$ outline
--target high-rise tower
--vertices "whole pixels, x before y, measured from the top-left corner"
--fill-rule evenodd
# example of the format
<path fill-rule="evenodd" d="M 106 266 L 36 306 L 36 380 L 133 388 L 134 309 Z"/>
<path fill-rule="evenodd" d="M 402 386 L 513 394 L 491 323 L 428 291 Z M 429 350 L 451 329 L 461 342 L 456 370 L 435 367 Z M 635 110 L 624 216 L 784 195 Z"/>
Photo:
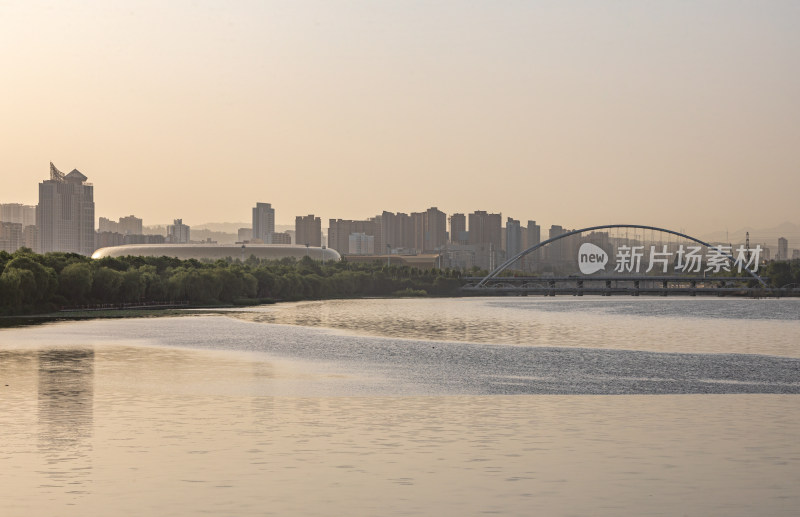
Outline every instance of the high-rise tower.
<path fill-rule="evenodd" d="M 44 253 L 55 251 L 72 252 L 90 256 L 95 248 L 93 185 L 86 183 L 87 177 L 76 169 L 67 174 L 62 173 L 50 162 L 50 179 L 39 183 L 39 202 L 36 208 L 36 217 L 38 230 L 39 252 Z"/>
<path fill-rule="evenodd" d="M 275 231 L 275 212 L 270 203 L 264 203 L 258 202 L 252 210 L 252 221 L 253 239 L 261 240 L 264 243 L 270 244 L 272 235 Z"/>

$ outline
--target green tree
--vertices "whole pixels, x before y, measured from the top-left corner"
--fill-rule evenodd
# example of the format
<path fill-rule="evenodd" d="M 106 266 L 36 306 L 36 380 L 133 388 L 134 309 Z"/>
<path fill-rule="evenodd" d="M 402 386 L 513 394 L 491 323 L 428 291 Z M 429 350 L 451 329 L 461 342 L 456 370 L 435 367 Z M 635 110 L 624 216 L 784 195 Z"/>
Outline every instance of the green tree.
<path fill-rule="evenodd" d="M 123 273 L 107 267 L 100 267 L 95 270 L 93 280 L 91 291 L 95 300 L 101 303 L 111 303 L 120 300 L 120 289 L 123 282 Z"/>
<path fill-rule="evenodd" d="M 791 271 L 791 264 L 787 261 L 774 261 L 769 264 L 767 268 L 767 276 L 769 276 L 771 286 L 778 288 L 793 283 L 794 278 Z"/>
<path fill-rule="evenodd" d="M 93 272 L 91 267 L 88 263 L 75 262 L 64 267 L 59 276 L 59 288 L 58 292 L 69 302 L 76 304 L 86 303 L 91 290 L 94 278 Z"/>
<path fill-rule="evenodd" d="M 186 293 L 189 301 L 200 303 L 207 303 L 219 301 L 223 286 L 221 279 L 214 270 L 205 270 L 194 270 L 190 272 L 186 278 Z"/>
<path fill-rule="evenodd" d="M 166 276 L 167 278 L 164 287 L 165 293 L 167 298 L 172 301 L 179 301 L 188 300 L 188 286 L 190 282 L 190 273 L 186 269 L 180 268 L 178 269 L 172 269 L 166 272 Z"/>
<path fill-rule="evenodd" d="M 14 313 L 21 312 L 23 303 L 22 292 L 23 276 L 31 277 L 25 281 L 30 282 L 33 274 L 28 271 L 11 268 L 5 268 L 2 274 L 0 274 L 0 306 L 5 307 L 7 312 Z"/>
<path fill-rule="evenodd" d="M 122 273 L 122 283 L 120 287 L 120 296 L 123 301 L 128 302 L 135 302 L 141 300 L 145 296 L 147 284 L 143 273 L 137 269 L 130 269 Z"/>
<path fill-rule="evenodd" d="M 249 298 L 253 298 L 257 296 L 258 292 L 258 282 L 257 278 L 253 275 L 244 271 L 241 275 L 242 283 L 242 296 Z"/>
<path fill-rule="evenodd" d="M 213 270 L 213 274 L 220 284 L 220 288 L 217 300 L 218 299 L 222 301 L 230 302 L 242 296 L 242 281 L 241 276 L 236 274 L 230 267 L 217 267 Z"/>
<path fill-rule="evenodd" d="M 15 251 L 14 258 L 7 263 L 4 270 L 4 274 L 9 272 L 9 270 L 16 270 L 21 272 L 21 278 L 19 287 L 22 291 L 22 303 L 27 304 L 36 304 L 50 300 L 57 289 L 58 283 L 58 277 L 53 269 L 42 265 L 35 260 L 37 256 L 24 252 L 19 254 Z M 24 271 L 30 272 L 30 276 L 27 275 Z"/>

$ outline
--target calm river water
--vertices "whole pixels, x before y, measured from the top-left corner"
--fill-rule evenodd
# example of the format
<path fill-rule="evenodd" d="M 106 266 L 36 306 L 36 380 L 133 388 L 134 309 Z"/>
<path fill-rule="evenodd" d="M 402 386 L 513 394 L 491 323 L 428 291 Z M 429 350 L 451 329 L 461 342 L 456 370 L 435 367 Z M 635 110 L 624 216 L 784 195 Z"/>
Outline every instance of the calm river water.
<path fill-rule="evenodd" d="M 474 298 L 324 301 L 268 306 L 210 314 L 188 311 L 185 317 L 60 322 L 0 330 L 0 515 L 356 515 L 798 515 L 800 505 L 800 300 L 649 298 Z"/>

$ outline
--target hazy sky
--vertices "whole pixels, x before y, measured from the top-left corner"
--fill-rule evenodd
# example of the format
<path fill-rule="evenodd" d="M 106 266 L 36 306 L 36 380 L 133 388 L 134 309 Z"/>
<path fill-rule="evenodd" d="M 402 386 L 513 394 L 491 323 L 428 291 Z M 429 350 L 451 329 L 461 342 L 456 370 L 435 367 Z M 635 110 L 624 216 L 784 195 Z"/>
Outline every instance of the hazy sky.
<path fill-rule="evenodd" d="M 65 173 L 78 167 L 95 186 L 96 215 L 113 218 L 135 213 L 149 225 L 181 218 L 189 225 L 217 221 L 248 221 L 256 201 L 273 203 L 279 224 L 309 212 L 327 218 L 366 218 L 383 210 L 411 212 L 435 206 L 448 213 L 487 210 L 520 219 L 573 227 L 612 223 L 654 224 L 696 233 L 800 221 L 800 2 L 567 1 L 178 1 L 0 1 L 0 167 L 3 171 L 0 202 L 37 203 L 37 184 L 48 177 L 50 160 Z"/>

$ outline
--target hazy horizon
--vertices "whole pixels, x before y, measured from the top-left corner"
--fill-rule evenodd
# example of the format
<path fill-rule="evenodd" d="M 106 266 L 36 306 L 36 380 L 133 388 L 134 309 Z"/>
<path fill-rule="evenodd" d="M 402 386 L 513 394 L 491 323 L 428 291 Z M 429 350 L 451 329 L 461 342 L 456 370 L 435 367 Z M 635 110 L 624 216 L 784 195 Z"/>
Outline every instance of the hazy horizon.
<path fill-rule="evenodd" d="M 0 58 L 6 79 L 0 103 L 3 181 L 0 202 L 37 203 L 37 184 L 48 177 L 50 161 L 63 171 L 81 170 L 95 186 L 96 216 L 114 219 L 134 213 L 150 226 L 181 218 L 192 226 L 212 221 L 248 221 L 255 202 L 271 202 L 279 223 L 290 225 L 296 215 L 314 214 L 322 218 L 363 219 L 383 211 L 422 211 L 434 205 L 447 214 L 483 210 L 522 220 L 573 228 L 608 223 L 650 224 L 697 234 L 799 222 L 797 204 L 800 181 L 800 5 L 794 2 L 736 3 L 416 2 L 238 2 L 231 5 L 184 1 L 169 2 L 7 2 L 0 5 L 0 41 L 8 51 Z"/>

